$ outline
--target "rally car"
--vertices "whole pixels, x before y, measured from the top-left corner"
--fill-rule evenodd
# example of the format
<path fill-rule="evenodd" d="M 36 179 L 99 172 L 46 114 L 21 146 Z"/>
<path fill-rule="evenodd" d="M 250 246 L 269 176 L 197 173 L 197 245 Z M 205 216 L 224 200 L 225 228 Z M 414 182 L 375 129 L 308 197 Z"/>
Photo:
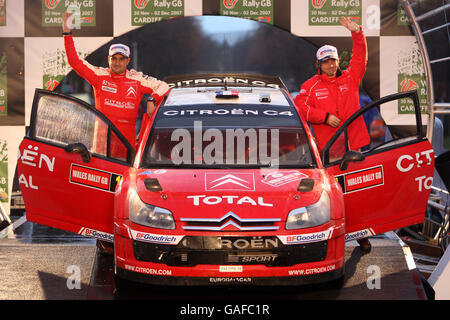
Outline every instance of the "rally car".
<path fill-rule="evenodd" d="M 20 146 L 18 161 L 19 180 L 25 203 L 27 220 L 114 243 L 114 268 L 117 279 L 168 285 L 224 285 L 237 284 L 272 285 L 297 285 L 343 279 L 345 242 L 423 222 L 434 170 L 434 151 L 424 135 L 417 94 L 413 92 L 395 94 L 369 104 L 349 118 L 339 129 L 323 150 L 318 150 L 311 128 L 300 115 L 281 80 L 276 77 L 216 74 L 166 78 L 172 90 L 151 116 L 144 116 L 136 151 L 107 118 L 93 107 L 74 97 L 38 89 L 34 98 L 30 128 Z M 416 125 L 406 131 L 382 122 L 382 140 L 378 129 L 370 145 L 360 150 L 349 150 L 346 140 L 346 128 L 369 111 L 396 107 L 399 100 L 410 102 L 415 108 Z"/>

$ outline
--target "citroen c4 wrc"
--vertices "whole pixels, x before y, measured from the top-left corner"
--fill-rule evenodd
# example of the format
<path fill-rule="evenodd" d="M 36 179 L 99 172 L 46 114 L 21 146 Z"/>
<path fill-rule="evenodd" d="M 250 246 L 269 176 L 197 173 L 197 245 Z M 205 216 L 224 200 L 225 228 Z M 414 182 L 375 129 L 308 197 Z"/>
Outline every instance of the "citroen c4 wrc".
<path fill-rule="evenodd" d="M 114 243 L 114 270 L 117 278 L 154 284 L 175 285 L 219 285 L 242 284 L 265 285 L 298 285 L 343 279 L 345 242 L 423 222 L 433 177 L 434 152 L 423 131 L 420 109 L 416 92 L 398 93 L 378 100 L 360 109 L 342 125 L 324 149 L 319 152 L 311 129 L 298 112 L 292 98 L 279 77 L 227 74 L 167 77 L 172 90 L 150 117 L 144 116 L 136 151 L 108 119 L 92 106 L 71 96 L 37 89 L 34 98 L 30 128 L 19 147 L 18 164 L 19 180 L 25 203 L 27 220 Z M 413 124 L 404 130 L 399 126 L 383 121 L 386 133 L 382 140 L 377 134 L 369 145 L 360 150 L 349 150 L 346 140 L 346 128 L 369 111 L 396 108 L 400 100 L 414 107 Z"/>

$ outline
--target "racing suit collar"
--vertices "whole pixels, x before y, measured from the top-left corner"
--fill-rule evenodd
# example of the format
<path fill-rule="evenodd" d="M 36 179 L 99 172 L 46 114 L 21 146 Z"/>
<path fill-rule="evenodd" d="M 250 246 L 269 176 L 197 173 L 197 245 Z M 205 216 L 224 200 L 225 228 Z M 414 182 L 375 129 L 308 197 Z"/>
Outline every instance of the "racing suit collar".
<path fill-rule="evenodd" d="M 124 77 L 126 74 L 128 70 L 124 70 L 126 71 L 120 74 L 114 73 L 110 68 L 109 70 L 110 76 L 114 78 L 115 77 Z"/>
<path fill-rule="evenodd" d="M 336 76 L 332 78 L 328 77 L 325 73 L 322 73 L 319 75 L 322 79 L 323 80 L 327 82 L 332 82 L 336 81 L 337 77 L 338 76 Z"/>

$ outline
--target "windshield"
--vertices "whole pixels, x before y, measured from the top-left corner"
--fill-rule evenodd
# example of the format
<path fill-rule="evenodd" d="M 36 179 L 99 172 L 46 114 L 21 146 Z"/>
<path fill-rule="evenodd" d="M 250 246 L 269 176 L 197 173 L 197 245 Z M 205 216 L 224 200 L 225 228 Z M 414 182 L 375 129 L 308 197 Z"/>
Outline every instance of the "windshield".
<path fill-rule="evenodd" d="M 271 167 L 308 168 L 315 166 L 306 134 L 295 109 L 287 103 L 283 105 L 263 104 L 241 104 L 225 102 L 218 104 L 165 105 L 158 110 L 150 135 L 145 148 L 141 167 L 145 168 L 164 167 L 177 167 L 190 168 L 194 167 L 211 168 L 228 168 L 232 167 L 251 168 Z"/>

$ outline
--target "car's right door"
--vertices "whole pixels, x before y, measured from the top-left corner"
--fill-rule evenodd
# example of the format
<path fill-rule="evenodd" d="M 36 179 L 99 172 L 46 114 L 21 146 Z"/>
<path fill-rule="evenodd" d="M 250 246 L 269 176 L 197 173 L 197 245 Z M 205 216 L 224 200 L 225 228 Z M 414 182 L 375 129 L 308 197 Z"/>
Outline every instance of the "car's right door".
<path fill-rule="evenodd" d="M 388 231 L 423 222 L 434 173 L 434 153 L 430 142 L 424 137 L 419 103 L 416 92 L 408 92 L 388 96 L 370 104 L 357 112 L 342 125 L 324 149 L 322 155 L 323 162 L 327 172 L 335 176 L 342 188 L 344 195 L 347 240 L 360 238 Z M 407 98 L 414 107 L 414 112 L 410 116 L 415 118 L 415 124 L 407 126 L 391 126 L 386 124 L 377 111 L 387 107 L 396 107 L 401 99 L 403 104 Z M 369 145 L 359 150 L 349 150 L 347 139 L 348 128 L 355 121 L 360 121 L 364 117 L 371 140 Z"/>

